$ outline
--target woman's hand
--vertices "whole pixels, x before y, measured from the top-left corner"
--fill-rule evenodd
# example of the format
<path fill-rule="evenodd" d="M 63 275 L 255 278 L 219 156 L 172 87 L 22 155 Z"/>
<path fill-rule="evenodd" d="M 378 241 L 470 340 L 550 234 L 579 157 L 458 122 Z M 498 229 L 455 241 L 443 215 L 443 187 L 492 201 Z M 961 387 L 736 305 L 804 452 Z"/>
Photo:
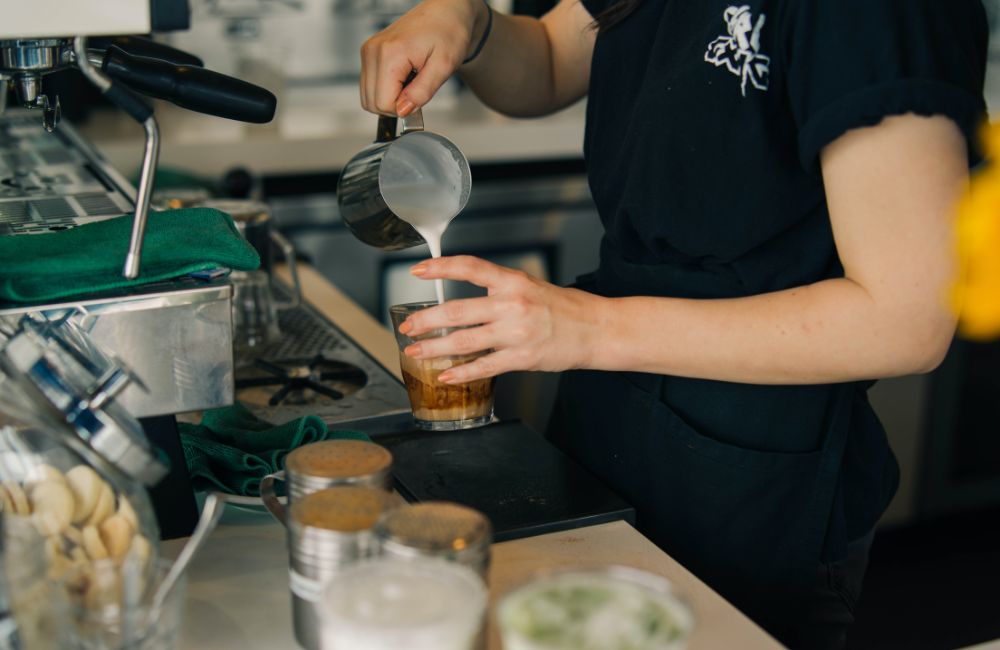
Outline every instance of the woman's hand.
<path fill-rule="evenodd" d="M 449 369 L 438 377 L 443 382 L 457 384 L 519 370 L 559 371 L 587 366 L 602 337 L 601 327 L 607 299 L 575 289 L 561 288 L 518 271 L 508 269 L 474 257 L 459 256 L 432 259 L 417 264 L 411 270 L 412 274 L 423 279 L 445 279 L 466 281 L 488 289 L 488 297 L 450 301 L 413 314 L 399 328 L 401 333 L 414 337 L 438 328 L 479 325 L 454 332 L 445 337 L 423 340 L 408 347 L 404 353 L 418 359 L 450 355 L 464 355 L 487 350 L 492 352 L 471 362 Z"/>
<path fill-rule="evenodd" d="M 383 30 L 366 41 L 361 49 L 361 66 L 360 89 L 362 106 L 370 112 L 404 117 L 428 102 L 437 91 L 462 63 L 485 28 L 485 6 L 482 0 L 425 0 Z M 409 85 L 403 87 L 406 79 L 413 69 L 418 73 Z"/>

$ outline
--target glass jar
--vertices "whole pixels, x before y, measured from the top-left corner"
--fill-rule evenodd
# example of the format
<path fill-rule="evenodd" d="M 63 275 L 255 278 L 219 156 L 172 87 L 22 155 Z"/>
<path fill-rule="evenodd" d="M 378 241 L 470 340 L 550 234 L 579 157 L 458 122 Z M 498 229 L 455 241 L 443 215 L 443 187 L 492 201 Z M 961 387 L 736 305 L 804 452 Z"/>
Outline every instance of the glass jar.
<path fill-rule="evenodd" d="M 0 648 L 18 648 L 24 650 L 46 649 L 65 646 L 65 600 L 47 577 L 47 564 L 44 552 L 44 540 L 29 518 L 5 513 L 0 519 L 0 598 L 4 605 L 0 611 Z"/>
<path fill-rule="evenodd" d="M 138 422 L 114 403 L 114 396 L 129 380 L 120 367 L 90 344 L 85 335 L 63 319 L 54 321 L 34 313 L 14 322 L 0 321 L 0 498 L 4 512 L 29 522 L 39 536 L 45 576 L 54 583 L 65 585 L 71 596 L 84 599 L 97 585 L 92 578 L 96 564 L 111 565 L 121 578 L 127 572 L 148 584 L 155 572 L 160 534 L 145 486 L 156 482 L 167 471 L 156 452 L 151 448 Z"/>

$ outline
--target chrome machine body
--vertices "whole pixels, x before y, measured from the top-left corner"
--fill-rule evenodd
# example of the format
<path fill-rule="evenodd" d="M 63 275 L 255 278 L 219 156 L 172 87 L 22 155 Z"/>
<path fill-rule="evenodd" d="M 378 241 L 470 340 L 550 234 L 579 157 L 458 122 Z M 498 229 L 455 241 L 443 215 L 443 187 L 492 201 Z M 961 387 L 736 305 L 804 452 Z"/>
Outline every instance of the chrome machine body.
<path fill-rule="evenodd" d="M 199 58 L 155 42 L 126 35 L 188 28 L 190 13 L 186 0 L 109 0 L 85 6 L 70 0 L 34 0 L 13 5 L 0 25 L 0 94 L 12 90 L 22 108 L 0 113 L 0 236 L 29 236 L 134 212 L 131 236 L 127 251 L 108 251 L 108 255 L 123 255 L 122 276 L 133 280 L 141 270 L 142 244 L 159 150 L 159 132 L 151 106 L 136 93 L 165 99 L 192 110 L 243 121 L 266 122 L 273 117 L 276 99 L 269 91 L 202 68 Z M 121 400 L 134 414 L 143 418 L 231 404 L 233 392 L 230 286 L 185 280 L 51 304 L 0 306 L 0 313 L 39 312 L 49 315 L 73 312 L 72 319 L 110 350 L 147 388 L 131 387 Z M 59 124 L 61 99 L 44 94 L 43 75 L 70 66 L 78 68 L 111 102 L 142 124 L 145 134 L 144 153 L 137 190 L 69 126 Z"/>
<path fill-rule="evenodd" d="M 188 109 L 234 120 L 262 123 L 272 120 L 277 99 L 268 90 L 203 68 L 200 58 L 150 40 L 129 36 L 189 28 L 190 12 L 187 0 L 103 0 L 97 4 L 67 0 L 31 0 L 6 7 L 0 29 L 0 236 L 25 237 L 134 213 L 128 249 L 105 252 L 122 260 L 122 275 L 130 280 L 139 277 L 142 261 L 142 245 L 160 147 L 159 131 L 152 107 L 140 94 L 166 100 Z M 139 419 L 148 438 L 170 458 L 172 471 L 152 492 L 162 532 L 166 537 L 190 534 L 197 516 L 173 415 L 232 404 L 234 389 L 232 342 L 232 288 L 225 279 L 186 278 L 152 285 L 148 284 L 44 304 L 0 304 L 0 322 L 20 322 L 25 318 L 38 318 L 45 322 L 70 322 L 94 347 L 103 348 L 133 381 L 116 388 L 116 403 Z M 76 67 L 108 100 L 144 127 L 145 143 L 138 185 L 135 189 L 68 125 L 59 123 L 62 99 L 45 94 L 44 75 L 68 67 Z"/>

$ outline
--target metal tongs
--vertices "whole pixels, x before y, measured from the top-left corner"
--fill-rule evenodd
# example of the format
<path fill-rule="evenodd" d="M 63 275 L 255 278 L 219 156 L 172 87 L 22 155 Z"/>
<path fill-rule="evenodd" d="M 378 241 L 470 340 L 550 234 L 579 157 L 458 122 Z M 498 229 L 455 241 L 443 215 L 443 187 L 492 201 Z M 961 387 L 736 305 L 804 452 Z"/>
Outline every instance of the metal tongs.
<path fill-rule="evenodd" d="M 123 269 L 124 278 L 133 279 L 139 276 L 143 241 L 159 152 L 159 129 L 151 106 L 136 93 L 169 101 L 183 108 L 224 118 L 253 123 L 265 123 L 273 119 L 277 98 L 268 90 L 241 80 L 202 68 L 201 60 L 190 54 L 149 40 L 131 37 L 89 40 L 84 35 L 73 39 L 73 55 L 76 65 L 107 99 L 123 110 L 144 127 L 145 137 L 144 152 L 137 191 L 134 197 L 135 211 L 129 246 Z"/>

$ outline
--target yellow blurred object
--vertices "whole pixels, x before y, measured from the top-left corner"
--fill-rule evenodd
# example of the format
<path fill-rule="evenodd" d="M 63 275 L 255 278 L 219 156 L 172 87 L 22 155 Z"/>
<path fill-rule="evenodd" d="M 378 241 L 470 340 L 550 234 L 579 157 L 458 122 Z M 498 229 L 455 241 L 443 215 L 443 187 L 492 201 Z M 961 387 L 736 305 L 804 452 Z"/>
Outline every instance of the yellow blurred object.
<path fill-rule="evenodd" d="M 960 276 L 953 291 L 952 302 L 959 316 L 959 332 L 967 338 L 977 340 L 991 339 L 1000 336 L 1000 170 L 992 161 L 1000 158 L 1000 124 L 993 124 L 983 130 L 983 139 L 989 164 L 974 175 L 968 191 L 959 204 L 957 232 L 960 266 Z"/>

